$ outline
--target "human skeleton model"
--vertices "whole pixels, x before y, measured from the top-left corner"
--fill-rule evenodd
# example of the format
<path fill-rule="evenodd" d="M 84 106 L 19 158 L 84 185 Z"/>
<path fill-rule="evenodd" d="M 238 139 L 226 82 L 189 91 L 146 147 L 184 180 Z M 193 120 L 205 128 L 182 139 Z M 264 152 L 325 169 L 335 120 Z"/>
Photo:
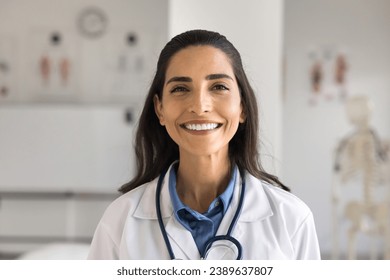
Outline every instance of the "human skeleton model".
<path fill-rule="evenodd" d="M 360 179 L 363 189 L 363 198 L 359 201 L 349 201 L 345 204 L 344 215 L 350 223 L 348 231 L 348 259 L 356 259 L 356 236 L 358 232 L 362 232 L 372 236 L 378 235 L 384 238 L 385 247 L 384 258 L 390 259 L 390 224 L 389 206 L 390 200 L 388 194 L 380 201 L 376 201 L 374 193 L 377 185 L 389 183 L 389 146 L 381 142 L 375 132 L 369 125 L 369 119 L 372 108 L 372 106 L 367 98 L 362 96 L 356 96 L 349 99 L 347 103 L 347 114 L 351 123 L 356 127 L 355 131 L 342 140 L 339 144 L 336 151 L 335 170 L 335 174 L 341 184 L 345 184 L 352 179 Z M 335 181 L 332 188 L 334 232 L 334 240 L 333 257 L 337 259 L 338 251 L 338 225 L 340 221 L 338 215 L 339 202 L 341 198 L 339 190 Z M 371 258 L 376 257 L 375 246 L 372 246 Z"/>

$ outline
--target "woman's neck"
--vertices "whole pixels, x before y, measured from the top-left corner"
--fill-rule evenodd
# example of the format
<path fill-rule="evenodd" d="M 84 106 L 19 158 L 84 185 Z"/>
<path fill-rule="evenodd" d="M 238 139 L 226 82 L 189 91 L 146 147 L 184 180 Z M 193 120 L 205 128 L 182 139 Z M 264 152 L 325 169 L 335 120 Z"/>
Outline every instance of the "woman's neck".
<path fill-rule="evenodd" d="M 227 156 L 221 157 L 217 155 L 204 157 L 186 156 L 181 156 L 177 176 L 177 191 L 182 202 L 191 208 L 201 213 L 206 212 L 211 202 L 225 190 L 231 176 L 231 167 L 230 162 Z"/>

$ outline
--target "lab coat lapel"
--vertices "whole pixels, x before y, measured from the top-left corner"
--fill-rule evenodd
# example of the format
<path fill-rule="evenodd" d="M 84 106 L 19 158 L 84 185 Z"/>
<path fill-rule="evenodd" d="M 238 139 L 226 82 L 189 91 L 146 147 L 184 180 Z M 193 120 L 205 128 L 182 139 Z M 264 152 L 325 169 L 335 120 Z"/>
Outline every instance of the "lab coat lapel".
<path fill-rule="evenodd" d="M 268 198 L 265 193 L 261 182 L 246 172 L 245 178 L 246 190 L 241 213 L 231 235 L 239 241 L 245 231 L 245 224 L 261 220 L 273 215 L 272 209 L 269 202 Z M 236 182 L 232 199 L 223 219 L 222 220 L 217 232 L 217 235 L 226 235 L 237 209 L 241 191 L 242 189 L 242 177 L 240 176 Z"/>
<path fill-rule="evenodd" d="M 246 222 L 253 222 L 265 219 L 273 215 L 272 207 L 271 206 L 270 201 L 264 189 L 264 188 L 268 188 L 272 186 L 270 186 L 246 172 L 245 179 L 246 189 L 243 207 L 242 210 L 239 221 Z"/>
<path fill-rule="evenodd" d="M 178 222 L 173 213 L 173 208 L 170 196 L 169 191 L 168 179 L 169 175 L 166 175 L 167 179 L 166 179 L 162 189 L 162 208 L 163 218 L 165 212 L 165 217 L 170 216 L 165 226 L 166 231 L 170 239 L 171 244 L 172 248 L 174 254 L 177 259 L 191 259 L 193 260 L 201 258 L 195 242 L 191 233 Z M 170 170 L 166 173 L 170 174 Z"/>
<path fill-rule="evenodd" d="M 190 232 L 181 225 L 176 219 L 173 213 L 173 208 L 169 192 L 169 186 L 168 186 L 170 170 L 168 170 L 162 184 L 160 199 L 161 212 L 166 231 L 170 240 L 171 246 L 176 258 L 181 259 L 199 259 L 200 255 L 195 242 Z M 156 192 L 158 178 L 156 178 L 146 189 L 140 200 L 140 202 L 134 214 L 135 217 L 143 219 L 157 219 L 156 208 L 155 206 Z M 164 242 L 162 235 L 159 231 L 158 234 L 161 239 L 161 242 Z"/>
<path fill-rule="evenodd" d="M 149 184 L 142 195 L 139 203 L 133 215 L 138 218 L 143 219 L 157 219 L 156 204 L 156 193 L 158 178 L 156 179 L 149 183 Z M 161 214 L 163 219 L 170 218 L 173 214 L 173 207 L 171 203 L 169 191 L 168 186 L 168 175 L 166 175 L 162 183 L 162 187 L 160 196 L 160 200 Z M 169 171 L 166 173 L 169 174 Z"/>
<path fill-rule="evenodd" d="M 200 255 L 198 249 L 191 233 L 180 224 L 173 215 L 168 222 L 166 226 L 166 230 L 170 238 L 172 249 L 177 259 L 186 259 L 195 260 L 200 258 Z"/>

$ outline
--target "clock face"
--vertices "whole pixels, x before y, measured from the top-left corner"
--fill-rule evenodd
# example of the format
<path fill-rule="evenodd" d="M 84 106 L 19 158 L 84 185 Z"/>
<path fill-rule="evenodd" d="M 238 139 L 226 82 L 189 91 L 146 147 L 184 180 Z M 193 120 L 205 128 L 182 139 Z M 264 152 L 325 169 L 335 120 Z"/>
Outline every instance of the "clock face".
<path fill-rule="evenodd" d="M 77 21 L 78 27 L 81 33 L 87 37 L 91 38 L 95 38 L 99 37 L 104 34 L 107 26 L 108 22 L 107 18 L 105 14 L 101 9 L 94 7 L 89 7 L 82 11 Z"/>

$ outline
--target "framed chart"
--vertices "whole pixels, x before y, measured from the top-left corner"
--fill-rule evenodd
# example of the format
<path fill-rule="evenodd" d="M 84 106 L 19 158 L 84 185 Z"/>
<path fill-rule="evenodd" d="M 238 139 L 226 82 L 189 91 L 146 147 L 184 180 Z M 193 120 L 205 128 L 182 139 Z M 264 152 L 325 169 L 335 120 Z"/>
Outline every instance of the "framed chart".
<path fill-rule="evenodd" d="M 55 30 L 49 29 L 31 31 L 31 51 L 28 60 L 29 65 L 28 68 L 29 72 L 26 77 L 30 88 L 24 90 L 24 101 L 73 101 L 77 100 L 78 92 L 78 79 L 79 67 L 77 57 L 77 51 L 78 45 L 74 35 L 70 32 L 59 29 Z"/>
<path fill-rule="evenodd" d="M 9 35 L 4 34 L 0 34 L 0 103 L 2 103 L 11 100 L 16 100 L 17 98 L 16 80 L 17 70 L 16 55 L 15 51 L 16 47 L 16 40 Z"/>

